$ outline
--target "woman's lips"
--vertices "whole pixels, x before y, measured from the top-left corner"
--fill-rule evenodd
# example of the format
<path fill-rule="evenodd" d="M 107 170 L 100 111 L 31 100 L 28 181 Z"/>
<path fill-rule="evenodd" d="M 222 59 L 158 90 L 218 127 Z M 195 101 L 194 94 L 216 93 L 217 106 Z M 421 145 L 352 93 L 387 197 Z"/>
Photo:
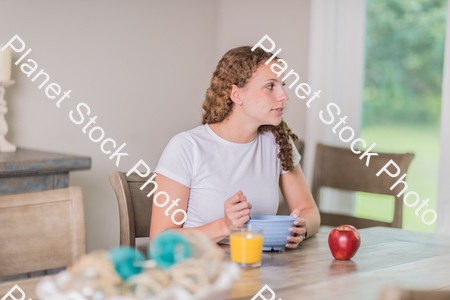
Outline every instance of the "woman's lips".
<path fill-rule="evenodd" d="M 278 114 L 281 115 L 283 114 L 284 110 L 285 109 L 274 109 L 271 111 L 273 111 Z"/>

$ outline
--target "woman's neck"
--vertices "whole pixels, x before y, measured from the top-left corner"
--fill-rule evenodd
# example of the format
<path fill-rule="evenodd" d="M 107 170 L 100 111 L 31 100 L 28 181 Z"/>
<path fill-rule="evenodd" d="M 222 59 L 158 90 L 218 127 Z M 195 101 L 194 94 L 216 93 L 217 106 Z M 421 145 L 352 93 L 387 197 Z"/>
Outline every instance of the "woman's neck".
<path fill-rule="evenodd" d="M 249 143 L 253 141 L 257 136 L 258 128 L 253 125 L 249 124 L 245 124 L 236 120 L 230 119 L 228 118 L 221 122 L 213 124 L 216 126 L 214 131 L 221 137 L 226 140 L 231 142 L 238 143 Z"/>

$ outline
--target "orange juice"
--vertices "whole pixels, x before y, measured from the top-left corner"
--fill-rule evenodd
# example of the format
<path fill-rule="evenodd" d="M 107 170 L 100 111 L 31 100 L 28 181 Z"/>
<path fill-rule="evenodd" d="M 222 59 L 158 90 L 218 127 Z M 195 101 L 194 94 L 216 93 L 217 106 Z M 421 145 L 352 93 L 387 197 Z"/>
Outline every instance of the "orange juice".
<path fill-rule="evenodd" d="M 248 231 L 246 232 L 233 232 L 230 236 L 231 260 L 240 264 L 252 264 L 259 263 L 262 257 L 263 235 Z"/>

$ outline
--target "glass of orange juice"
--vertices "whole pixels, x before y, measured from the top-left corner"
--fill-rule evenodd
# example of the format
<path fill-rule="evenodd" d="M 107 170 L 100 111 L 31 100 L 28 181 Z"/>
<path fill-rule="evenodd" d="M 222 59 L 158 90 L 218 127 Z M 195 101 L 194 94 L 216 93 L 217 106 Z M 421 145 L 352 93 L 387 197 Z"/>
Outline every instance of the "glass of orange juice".
<path fill-rule="evenodd" d="M 237 263 L 242 267 L 259 267 L 261 264 L 263 241 L 263 233 L 264 227 L 249 225 L 245 225 L 237 228 L 233 228 L 230 237 L 231 260 Z"/>

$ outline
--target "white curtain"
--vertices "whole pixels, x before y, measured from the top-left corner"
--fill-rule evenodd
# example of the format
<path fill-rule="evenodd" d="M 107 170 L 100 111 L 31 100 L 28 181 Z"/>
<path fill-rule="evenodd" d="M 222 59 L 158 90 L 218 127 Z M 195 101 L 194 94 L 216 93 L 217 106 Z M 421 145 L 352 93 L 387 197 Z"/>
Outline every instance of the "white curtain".
<path fill-rule="evenodd" d="M 308 80 L 313 91 L 321 90 L 320 98 L 315 99 L 307 110 L 305 142 L 305 162 L 304 171 L 310 187 L 312 183 L 315 149 L 318 142 L 344 147 L 349 147 L 348 143 L 343 143 L 331 130 L 335 123 L 330 125 L 324 124 L 319 117 L 320 110 L 326 111 L 326 105 L 331 102 L 337 103 L 341 110 L 340 117 L 348 116 L 345 126 L 350 126 L 355 132 L 355 136 L 359 135 L 363 85 L 364 81 L 364 55 L 366 6 L 365 1 L 357 0 L 313 0 L 311 4 L 311 23 L 309 57 L 310 61 L 308 75 Z M 325 211 L 333 211 L 347 213 L 353 213 L 353 194 L 334 191 L 326 191 L 321 198 L 321 209 Z"/>
<path fill-rule="evenodd" d="M 447 15 L 446 38 L 444 60 L 444 65 L 442 89 L 441 114 L 440 149 L 439 174 L 437 213 L 437 217 L 435 230 L 438 233 L 450 234 L 450 194 L 448 189 L 450 186 L 450 123 L 450 1 L 448 1 L 447 8 L 448 10 Z"/>

